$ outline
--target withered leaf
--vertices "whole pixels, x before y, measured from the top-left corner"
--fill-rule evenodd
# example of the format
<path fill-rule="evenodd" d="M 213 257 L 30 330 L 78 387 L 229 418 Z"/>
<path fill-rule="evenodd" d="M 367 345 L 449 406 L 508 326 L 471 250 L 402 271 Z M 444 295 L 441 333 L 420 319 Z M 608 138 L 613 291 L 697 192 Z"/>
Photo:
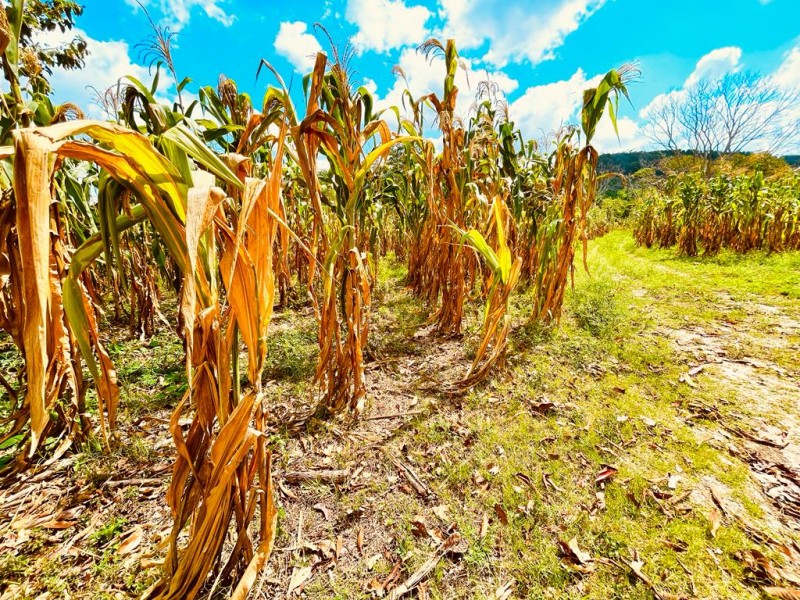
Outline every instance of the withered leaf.
<path fill-rule="evenodd" d="M 329 509 L 321 503 L 318 503 L 313 506 L 313 508 L 321 513 L 326 521 L 330 521 L 330 509 Z"/>
<path fill-rule="evenodd" d="M 117 549 L 117 552 L 121 555 L 129 554 L 139 546 L 144 536 L 144 532 L 141 525 L 135 527 L 125 535 Z"/>
<path fill-rule="evenodd" d="M 312 574 L 312 569 L 310 566 L 301 568 L 295 567 L 293 570 L 290 580 L 289 586 L 287 590 L 287 595 L 291 595 L 293 592 L 299 594 L 302 592 L 302 588 L 306 582 L 310 581 Z"/>
<path fill-rule="evenodd" d="M 416 516 L 411 520 L 412 534 L 417 537 L 421 537 L 423 538 L 428 537 L 428 528 L 426 523 L 424 517 L 420 516 Z"/>
<path fill-rule="evenodd" d="M 576 536 L 567 542 L 559 540 L 558 544 L 561 551 L 565 558 L 578 565 L 587 565 L 592 562 L 592 558 L 590 554 L 581 550 L 578 544 Z"/>
<path fill-rule="evenodd" d="M 602 469 L 595 478 L 595 482 L 597 485 L 601 485 L 610 480 L 617 475 L 618 471 L 615 467 L 608 465 L 602 465 Z"/>
<path fill-rule="evenodd" d="M 510 580 L 504 584 L 497 588 L 497 589 L 494 593 L 492 600 L 507 600 L 511 597 L 515 584 L 515 580 Z"/>
<path fill-rule="evenodd" d="M 483 511 L 482 518 L 479 533 L 479 538 L 484 539 L 488 531 L 489 517 L 487 513 Z"/>
<path fill-rule="evenodd" d="M 800 600 L 800 589 L 796 589 L 780 587 L 765 587 L 761 589 L 767 595 L 780 600 Z"/>
<path fill-rule="evenodd" d="M 494 506 L 494 510 L 496 515 L 498 519 L 504 526 L 508 526 L 508 517 L 506 512 L 502 505 L 497 502 Z"/>
<path fill-rule="evenodd" d="M 712 507 L 707 516 L 709 521 L 711 525 L 710 534 L 712 538 L 715 538 L 718 530 L 721 524 L 721 520 L 722 516 L 720 511 L 716 507 Z"/>

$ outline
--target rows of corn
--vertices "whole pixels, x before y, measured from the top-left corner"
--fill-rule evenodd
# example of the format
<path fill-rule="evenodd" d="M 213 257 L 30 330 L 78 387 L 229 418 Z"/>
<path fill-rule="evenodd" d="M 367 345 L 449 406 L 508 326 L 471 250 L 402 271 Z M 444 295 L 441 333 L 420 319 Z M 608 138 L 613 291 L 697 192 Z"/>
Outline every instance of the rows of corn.
<path fill-rule="evenodd" d="M 185 104 L 180 96 L 189 80 L 178 80 L 164 35 L 160 63 L 150 84 L 129 77 L 101 95 L 109 120 L 85 120 L 79 106 L 53 104 L 43 83 L 19 77 L 20 47 L 25 0 L 13 0 L 0 15 L 0 44 L 9 90 L 0 109 L 0 328 L 19 350 L 24 364 L 15 381 L 0 375 L 11 411 L 0 433 L 0 474 L 7 483 L 75 449 L 90 436 L 99 435 L 107 450 L 122 442 L 115 427 L 120 396 L 116 373 L 98 323 L 110 314 L 127 320 L 132 333 L 147 338 L 159 325 L 161 295 L 170 288 L 178 298 L 175 334 L 184 342 L 188 388 L 170 420 L 176 456 L 166 498 L 174 523 L 160 581 L 147 593 L 152 598 L 187 599 L 218 585 L 231 589 L 231 598 L 245 598 L 272 551 L 276 528 L 267 431 L 274 425 L 262 380 L 273 306 L 305 294 L 318 323 L 318 362 L 314 378 L 316 414 L 361 413 L 367 400 L 364 365 L 378 259 L 389 251 L 408 261 L 408 286 L 430 308 L 432 324 L 440 335 L 459 334 L 467 301 L 485 305 L 481 342 L 471 367 L 453 387 L 462 390 L 480 382 L 503 362 L 510 333 L 508 299 L 522 281 L 533 297 L 532 321 L 558 321 L 577 249 L 586 242 L 586 216 L 596 194 L 598 153 L 589 143 L 607 106 L 615 107 L 631 70 L 612 71 L 584 95 L 581 128 L 565 129 L 547 152 L 525 139 L 510 119 L 501 94 L 489 83 L 479 84 L 473 110 L 459 116 L 455 78 L 461 63 L 454 42 L 427 41 L 419 50 L 443 65 L 443 91 L 414 98 L 407 92 L 402 106 L 378 111 L 368 90 L 353 84 L 349 50 L 318 55 L 313 69 L 303 80 L 304 103 L 298 110 L 277 71 L 262 61 L 258 75 L 271 78 L 259 108 L 228 77 L 200 90 L 197 100 Z M 169 106 L 156 99 L 162 65 L 173 77 L 179 100 Z M 424 118 L 432 118 L 442 143 L 437 151 Z M 88 411 L 86 397 L 94 385 L 98 410 Z M 184 416 L 192 417 L 188 431 L 179 426 Z"/>
<path fill-rule="evenodd" d="M 662 190 L 645 190 L 635 221 L 634 234 L 637 243 L 644 246 L 677 247 L 682 254 L 695 257 L 701 251 L 707 255 L 715 255 L 724 247 L 740 253 L 760 249 L 771 252 L 800 249 L 800 173 L 787 172 L 768 178 L 761 173 L 732 175 L 721 174 L 710 177 L 691 172 L 670 177 Z"/>

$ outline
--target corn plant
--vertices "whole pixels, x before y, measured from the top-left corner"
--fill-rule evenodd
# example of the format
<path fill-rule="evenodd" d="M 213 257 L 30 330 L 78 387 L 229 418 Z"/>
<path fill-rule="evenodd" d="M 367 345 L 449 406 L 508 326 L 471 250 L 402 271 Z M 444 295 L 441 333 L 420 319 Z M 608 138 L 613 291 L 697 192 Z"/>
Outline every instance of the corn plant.
<path fill-rule="evenodd" d="M 507 313 L 509 299 L 519 280 L 522 262 L 520 258 L 513 259 L 510 247 L 507 242 L 506 231 L 511 217 L 505 202 L 497 196 L 491 206 L 493 236 L 496 240 L 496 247 L 492 248 L 483 235 L 474 229 L 462 234 L 463 241 L 469 243 L 480 256 L 490 270 L 490 275 L 487 283 L 488 289 L 483 318 L 482 338 L 472 364 L 465 378 L 456 385 L 461 388 L 470 388 L 486 378 L 493 367 L 504 363 L 510 325 L 510 320 Z"/>
<path fill-rule="evenodd" d="M 579 237 L 582 241 L 584 267 L 588 269 L 586 258 L 588 240 L 586 218 L 596 196 L 598 152 L 590 143 L 606 108 L 616 131 L 616 117 L 620 93 L 628 98 L 627 83 L 636 73 L 634 67 L 624 66 L 620 69 L 609 71 L 597 86 L 584 92 L 581 125 L 586 144 L 581 148 L 576 143 L 577 131 L 572 130 L 558 140 L 557 147 L 552 157 L 553 167 L 552 189 L 553 203 L 548 209 L 544 225 L 539 228 L 537 255 L 538 272 L 534 281 L 534 307 L 532 319 L 536 321 L 559 321 L 563 300 L 568 281 L 574 269 L 575 245 Z"/>

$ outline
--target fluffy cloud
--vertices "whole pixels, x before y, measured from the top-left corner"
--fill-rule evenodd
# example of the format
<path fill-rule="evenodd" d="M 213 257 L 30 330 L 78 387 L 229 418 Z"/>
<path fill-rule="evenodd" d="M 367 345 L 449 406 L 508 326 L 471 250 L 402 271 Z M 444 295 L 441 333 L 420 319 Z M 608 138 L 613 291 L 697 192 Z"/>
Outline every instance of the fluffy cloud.
<path fill-rule="evenodd" d="M 402 0 L 348 0 L 345 16 L 352 23 L 358 27 L 358 31 L 351 41 L 359 53 L 369 50 L 384 52 L 407 45 L 417 45 L 425 41 L 427 35 L 426 24 L 432 13 L 423 6 L 406 6 Z"/>
<path fill-rule="evenodd" d="M 133 76 L 145 82 L 149 81 L 148 68 L 131 61 L 128 43 L 120 40 L 111 40 L 103 41 L 94 39 L 78 28 L 70 32 L 64 33 L 59 31 L 39 33 L 35 41 L 50 46 L 57 46 L 68 42 L 77 34 L 86 40 L 89 53 L 83 70 L 68 71 L 55 67 L 50 78 L 54 91 L 55 102 L 71 102 L 78 105 L 91 117 L 103 117 L 100 107 L 93 103 L 95 93 L 89 86 L 93 87 L 102 93 L 106 89 L 117 84 L 120 79 L 127 75 Z"/>
<path fill-rule="evenodd" d="M 441 0 L 440 16 L 446 21 L 442 33 L 443 37 L 453 37 L 462 48 L 478 48 L 488 41 L 488 50 L 485 57 L 487 63 L 501 68 L 509 62 L 521 62 L 526 60 L 534 64 L 553 58 L 555 49 L 561 46 L 568 35 L 578 29 L 581 24 L 605 4 L 606 0 L 530 0 L 522 5 L 513 5 L 503 0 Z"/>
<path fill-rule="evenodd" d="M 301 21 L 295 22 L 282 22 L 275 40 L 274 45 L 276 52 L 287 59 L 299 73 L 307 73 L 313 68 L 316 54 L 322 50 L 320 43 L 308 30 L 307 24 Z"/>
<path fill-rule="evenodd" d="M 800 88 L 800 46 L 795 46 L 784 55 L 784 60 L 772 76 L 773 81 L 783 88 Z"/>
<path fill-rule="evenodd" d="M 542 85 L 530 87 L 510 105 L 510 117 L 528 138 L 538 138 L 547 137 L 575 118 L 581 105 L 583 90 L 597 83 L 599 76 L 588 80 L 583 70 L 578 69 L 569 79 Z"/>
<path fill-rule="evenodd" d="M 737 47 L 723 47 L 712 51 L 700 58 L 696 65 L 695 69 L 685 82 L 684 87 L 691 87 L 702 80 L 716 80 L 728 73 L 738 70 L 740 64 L 742 52 L 741 48 Z"/>
<path fill-rule="evenodd" d="M 598 125 L 592 144 L 600 153 L 608 153 L 623 152 L 641 150 L 647 144 L 647 140 L 644 136 L 638 123 L 631 118 L 627 117 L 617 118 L 617 131 L 615 132 L 611 121 L 606 114 Z"/>
<path fill-rule="evenodd" d="M 550 140 L 553 134 L 566 125 L 579 123 L 579 115 L 582 104 L 582 94 L 585 89 L 596 86 L 603 76 L 599 74 L 589 78 L 580 68 L 568 79 L 542 85 L 530 87 L 509 106 L 510 116 L 526 139 Z M 618 152 L 639 149 L 644 145 L 644 139 L 638 123 L 630 117 L 618 117 L 616 133 L 607 112 L 601 120 L 596 130 L 592 143 L 600 152 Z"/>
<path fill-rule="evenodd" d="M 235 17 L 227 13 L 220 5 L 224 4 L 225 0 L 139 0 L 146 8 L 155 5 L 164 16 L 163 22 L 170 26 L 175 31 L 182 29 L 190 20 L 193 9 L 200 8 L 208 17 L 221 23 L 227 27 L 233 24 Z M 139 6 L 136 0 L 125 0 L 128 4 L 138 10 Z"/>

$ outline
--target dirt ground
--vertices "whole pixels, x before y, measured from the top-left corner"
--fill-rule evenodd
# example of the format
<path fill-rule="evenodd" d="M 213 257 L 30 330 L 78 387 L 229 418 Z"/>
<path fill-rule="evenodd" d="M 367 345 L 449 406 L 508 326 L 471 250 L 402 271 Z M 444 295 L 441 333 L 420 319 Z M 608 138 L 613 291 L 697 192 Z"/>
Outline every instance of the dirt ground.
<path fill-rule="evenodd" d="M 547 352 L 548 344 L 564 346 L 567 336 L 526 348 L 505 373 L 477 392 L 460 396 L 447 393 L 448 384 L 460 378 L 469 367 L 470 327 L 464 339 L 437 339 L 425 326 L 426 311 L 408 309 L 409 300 L 399 280 L 387 283 L 389 311 L 375 311 L 372 359 L 368 365 L 369 403 L 361 419 L 312 420 L 302 432 L 275 431 L 273 471 L 280 513 L 276 550 L 254 591 L 254 598 L 600 598 L 756 598 L 778 588 L 800 588 L 800 303 L 717 290 L 695 299 L 640 276 L 626 275 L 628 290 L 621 298 L 632 305 L 683 306 L 682 311 L 643 320 L 630 340 L 656 345 L 665 342 L 671 366 L 649 362 L 647 388 L 677 390 L 680 401 L 659 403 L 631 432 L 668 432 L 684 426 L 697 446 L 710 447 L 722 468 L 744 465 L 748 474 L 736 486 L 683 458 L 684 471 L 645 481 L 646 489 L 663 491 L 640 510 L 670 523 L 699 521 L 703 539 L 696 556 L 675 542 L 675 572 L 667 574 L 626 548 L 613 554 L 597 535 L 579 545 L 581 527 L 620 501 L 626 509 L 607 518 L 640 528 L 639 498 L 614 488 L 652 471 L 652 464 L 637 464 L 636 443 L 657 455 L 659 440 L 646 442 L 625 433 L 632 420 L 602 397 L 598 406 L 609 406 L 613 427 L 598 451 L 619 463 L 614 468 L 574 446 L 590 410 L 587 399 L 602 382 L 616 396 L 627 395 L 615 377 L 636 378 L 637 363 L 623 364 L 600 347 L 598 357 L 563 375 L 566 403 L 548 387 L 547 365 L 575 364 Z M 33 472 L 0 492 L 0 600 L 28 598 L 126 598 L 139 596 L 157 579 L 172 519 L 164 501 L 173 456 L 167 405 L 138 412 L 120 427 L 121 445 L 110 457 L 91 447 Z M 267 396 L 276 398 L 277 414 L 308 389 L 276 379 L 266 384 Z M 539 464 L 559 463 L 533 478 L 510 466 L 520 452 Z M 574 497 L 588 498 L 563 525 L 557 518 Z M 513 437 L 524 418 L 541 425 L 528 439 Z M 746 550 L 727 551 L 721 539 L 727 527 Z M 537 387 L 525 392 L 520 374 L 537 372 Z M 548 561 L 546 570 L 529 572 L 519 562 Z M 297 316 L 278 315 L 276 327 L 293 327 Z M 713 305 L 712 316 L 694 320 L 687 315 Z M 541 542 L 547 556 L 525 554 Z M 491 435 L 475 419 L 493 420 Z M 575 347 L 595 344 L 587 335 Z M 569 541 L 569 526 L 579 533 Z M 166 385 L 163 374 L 154 386 Z M 538 506 L 550 503 L 553 513 Z"/>

